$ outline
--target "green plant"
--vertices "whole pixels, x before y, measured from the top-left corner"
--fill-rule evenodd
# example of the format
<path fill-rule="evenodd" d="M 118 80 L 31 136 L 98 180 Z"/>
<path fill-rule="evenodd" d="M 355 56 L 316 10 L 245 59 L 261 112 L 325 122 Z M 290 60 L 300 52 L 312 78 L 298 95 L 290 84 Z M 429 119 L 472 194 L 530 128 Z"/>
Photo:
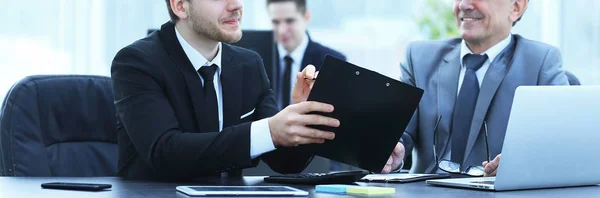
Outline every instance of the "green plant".
<path fill-rule="evenodd" d="M 459 35 L 454 17 L 452 5 L 452 1 L 438 0 L 425 0 L 425 9 L 421 12 L 419 14 L 416 19 L 416 22 L 422 34 L 426 35 L 428 39 L 441 39 L 446 38 L 455 37 Z"/>

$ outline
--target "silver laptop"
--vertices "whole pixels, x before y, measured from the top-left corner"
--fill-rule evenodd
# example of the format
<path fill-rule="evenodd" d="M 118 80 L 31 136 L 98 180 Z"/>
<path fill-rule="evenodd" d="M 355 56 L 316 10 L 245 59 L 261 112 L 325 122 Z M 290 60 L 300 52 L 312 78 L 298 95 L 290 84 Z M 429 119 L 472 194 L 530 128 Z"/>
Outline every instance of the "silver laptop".
<path fill-rule="evenodd" d="M 505 138 L 502 150 L 502 157 L 496 177 L 426 180 L 427 184 L 457 187 L 473 188 L 497 191 L 542 188 L 563 187 L 593 185 L 600 184 L 600 170 L 598 166 L 600 159 L 600 86 L 520 86 L 516 91 L 509 119 Z"/>

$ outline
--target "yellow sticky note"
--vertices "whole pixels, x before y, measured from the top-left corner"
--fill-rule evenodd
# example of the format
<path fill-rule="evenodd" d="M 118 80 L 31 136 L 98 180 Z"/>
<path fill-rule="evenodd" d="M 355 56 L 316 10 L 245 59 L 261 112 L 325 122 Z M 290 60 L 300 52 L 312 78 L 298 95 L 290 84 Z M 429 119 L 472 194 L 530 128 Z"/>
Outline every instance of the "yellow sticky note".
<path fill-rule="evenodd" d="M 394 194 L 395 192 L 395 188 L 380 187 L 360 186 L 353 187 L 355 186 L 351 187 L 347 187 L 346 189 L 346 193 L 349 194 L 354 194 L 371 195 L 375 195 Z"/>

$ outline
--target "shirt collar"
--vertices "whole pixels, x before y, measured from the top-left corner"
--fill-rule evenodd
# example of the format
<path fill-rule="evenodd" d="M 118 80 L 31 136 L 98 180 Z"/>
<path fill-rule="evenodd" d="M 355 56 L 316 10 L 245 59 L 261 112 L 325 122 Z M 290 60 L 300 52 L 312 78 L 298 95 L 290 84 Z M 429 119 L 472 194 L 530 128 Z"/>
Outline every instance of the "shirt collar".
<path fill-rule="evenodd" d="M 287 55 L 288 55 L 293 59 L 295 63 L 299 61 L 302 61 L 302 59 L 307 48 L 309 43 L 308 34 L 305 33 L 305 35 L 302 41 L 299 46 L 290 53 L 289 54 L 281 44 L 277 44 L 278 50 L 280 52 L 279 55 L 279 60 L 281 60 Z"/>
<path fill-rule="evenodd" d="M 492 63 L 495 58 L 509 45 L 512 39 L 512 34 L 509 34 L 508 37 L 498 43 L 487 50 L 481 55 L 486 54 L 488 57 L 489 62 Z M 469 49 L 464 40 L 463 39 L 461 43 L 460 62 L 462 66 L 462 60 L 465 56 L 469 54 L 473 54 L 471 50 Z"/>
<path fill-rule="evenodd" d="M 184 51 L 184 52 L 192 64 L 194 68 L 196 71 L 200 69 L 200 67 L 205 66 L 210 66 L 214 64 L 217 65 L 219 74 L 220 74 L 221 68 L 222 45 L 220 41 L 218 44 L 218 50 L 217 54 L 213 60 L 212 61 L 208 61 L 204 56 L 192 47 L 181 35 L 177 29 L 176 27 L 175 29 L 176 35 L 178 40 Z"/>

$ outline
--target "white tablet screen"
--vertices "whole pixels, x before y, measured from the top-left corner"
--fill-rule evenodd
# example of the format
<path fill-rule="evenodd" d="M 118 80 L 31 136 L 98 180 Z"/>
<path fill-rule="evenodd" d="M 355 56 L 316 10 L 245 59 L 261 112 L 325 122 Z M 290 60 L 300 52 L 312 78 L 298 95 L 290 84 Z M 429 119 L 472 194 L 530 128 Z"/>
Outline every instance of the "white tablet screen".
<path fill-rule="evenodd" d="M 290 187 L 286 186 L 177 186 L 177 190 L 189 195 L 196 196 L 226 195 L 232 195 L 241 196 L 248 195 L 257 196 L 261 195 L 270 196 L 276 195 L 291 196 L 307 196 L 309 193 L 305 191 Z"/>
<path fill-rule="evenodd" d="M 202 186 L 200 187 L 188 187 L 191 189 L 197 191 L 244 191 L 248 192 L 257 191 L 293 191 L 295 190 L 291 189 L 281 186 L 282 187 L 276 186 L 263 187 L 257 186 L 259 187 L 249 186 L 245 187 L 227 186 Z"/>

